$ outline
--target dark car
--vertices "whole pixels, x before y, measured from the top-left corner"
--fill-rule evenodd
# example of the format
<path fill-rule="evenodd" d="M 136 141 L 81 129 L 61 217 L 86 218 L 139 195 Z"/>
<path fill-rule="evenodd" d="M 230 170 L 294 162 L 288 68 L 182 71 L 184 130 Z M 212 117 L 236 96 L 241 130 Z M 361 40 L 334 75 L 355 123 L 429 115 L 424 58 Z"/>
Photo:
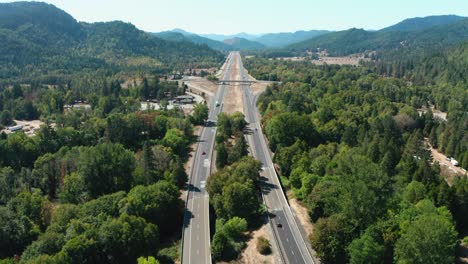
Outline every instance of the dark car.
<path fill-rule="evenodd" d="M 277 227 L 280 228 L 282 228 L 282 224 L 281 223 L 277 223 Z"/>

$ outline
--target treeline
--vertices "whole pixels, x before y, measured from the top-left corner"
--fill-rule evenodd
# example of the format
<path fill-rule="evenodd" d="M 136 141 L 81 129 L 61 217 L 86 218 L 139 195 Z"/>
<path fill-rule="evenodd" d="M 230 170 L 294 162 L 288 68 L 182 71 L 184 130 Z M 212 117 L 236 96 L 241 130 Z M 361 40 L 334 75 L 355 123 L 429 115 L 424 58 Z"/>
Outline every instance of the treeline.
<path fill-rule="evenodd" d="M 433 161 L 423 138 L 433 136 L 432 141 L 441 139 L 446 149 L 447 138 L 451 138 L 455 155 L 461 162 L 461 166 L 468 166 L 466 140 L 460 137 L 466 130 L 466 97 L 464 89 L 451 86 L 422 86 L 411 84 L 402 79 L 381 77 L 371 69 L 363 67 L 331 66 L 314 66 L 307 63 L 269 61 L 258 59 L 249 59 L 244 63 L 254 77 L 281 80 L 282 84 L 272 84 L 258 100 L 258 107 L 263 115 L 262 124 L 270 143 L 270 147 L 275 151 L 274 161 L 279 166 L 283 181 L 306 206 L 315 225 L 311 238 L 312 246 L 325 263 L 430 263 L 434 261 L 442 263 L 454 263 L 458 235 L 466 232 L 468 225 L 466 218 L 468 197 L 466 177 L 458 177 L 449 186 L 440 173 L 439 163 Z M 433 117 L 431 112 L 421 115 L 415 110 L 430 102 L 438 108 L 444 104 L 448 107 L 448 122 Z M 426 248 L 438 248 L 433 251 Z"/>

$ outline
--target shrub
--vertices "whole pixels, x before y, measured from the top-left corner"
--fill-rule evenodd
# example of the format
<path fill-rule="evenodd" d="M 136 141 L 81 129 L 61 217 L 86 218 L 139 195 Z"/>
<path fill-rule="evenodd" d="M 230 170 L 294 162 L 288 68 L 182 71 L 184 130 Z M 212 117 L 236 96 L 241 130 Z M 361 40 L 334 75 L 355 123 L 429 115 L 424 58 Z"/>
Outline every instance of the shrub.
<path fill-rule="evenodd" d="M 262 236 L 261 236 L 257 238 L 257 245 L 256 245 L 258 252 L 262 254 L 263 255 L 267 255 L 271 253 L 271 246 L 269 240 Z"/>

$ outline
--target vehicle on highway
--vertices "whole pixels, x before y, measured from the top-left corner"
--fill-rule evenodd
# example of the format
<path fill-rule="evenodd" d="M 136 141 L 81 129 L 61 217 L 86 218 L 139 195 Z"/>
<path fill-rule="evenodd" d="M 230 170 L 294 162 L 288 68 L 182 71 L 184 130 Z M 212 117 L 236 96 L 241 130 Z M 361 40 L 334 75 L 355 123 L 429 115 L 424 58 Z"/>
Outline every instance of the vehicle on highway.
<path fill-rule="evenodd" d="M 281 223 L 277 223 L 277 227 L 280 228 L 282 228 L 282 224 Z"/>
<path fill-rule="evenodd" d="M 203 151 L 202 155 L 205 155 L 206 153 L 207 152 Z"/>
<path fill-rule="evenodd" d="M 216 107 L 219 107 L 220 105 L 218 101 L 216 101 L 215 104 Z"/>

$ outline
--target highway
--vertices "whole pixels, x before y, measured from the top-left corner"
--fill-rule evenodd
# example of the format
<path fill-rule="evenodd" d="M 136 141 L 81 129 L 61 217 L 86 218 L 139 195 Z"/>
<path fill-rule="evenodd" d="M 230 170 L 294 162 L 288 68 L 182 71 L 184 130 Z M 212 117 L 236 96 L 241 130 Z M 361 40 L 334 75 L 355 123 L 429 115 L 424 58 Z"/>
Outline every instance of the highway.
<path fill-rule="evenodd" d="M 242 86 L 243 92 L 244 112 L 252 133 L 247 135 L 251 153 L 256 159 L 262 162 L 261 181 L 262 196 L 270 214 L 269 220 L 276 244 L 280 251 L 280 259 L 282 263 L 301 264 L 301 263 L 308 264 L 315 263 L 311 251 L 307 246 L 306 242 L 293 215 L 282 189 L 272 161 L 268 146 L 263 135 L 259 120 L 260 116 L 255 104 L 255 100 L 248 82 L 243 82 Z M 239 53 L 235 53 L 237 63 L 239 63 L 240 77 L 242 81 L 248 81 L 249 77 L 246 73 Z"/>
<path fill-rule="evenodd" d="M 226 90 L 226 85 L 221 84 L 217 92 L 210 102 L 208 123 L 212 123 L 214 125 L 203 127 L 199 140 L 192 165 L 190 169 L 189 178 L 188 190 L 184 215 L 184 219 L 182 239 L 182 257 L 181 262 L 184 264 L 202 264 L 211 263 L 210 237 L 209 214 L 209 200 L 207 191 L 205 189 L 207 179 L 211 172 L 211 164 L 216 131 L 215 123 L 216 123 L 218 114 L 222 111 L 222 105 Z M 235 61 L 233 58 L 233 53 L 231 53 L 226 60 L 223 79 L 228 79 L 232 74 L 232 67 Z M 219 106 L 215 105 L 218 101 Z"/>

